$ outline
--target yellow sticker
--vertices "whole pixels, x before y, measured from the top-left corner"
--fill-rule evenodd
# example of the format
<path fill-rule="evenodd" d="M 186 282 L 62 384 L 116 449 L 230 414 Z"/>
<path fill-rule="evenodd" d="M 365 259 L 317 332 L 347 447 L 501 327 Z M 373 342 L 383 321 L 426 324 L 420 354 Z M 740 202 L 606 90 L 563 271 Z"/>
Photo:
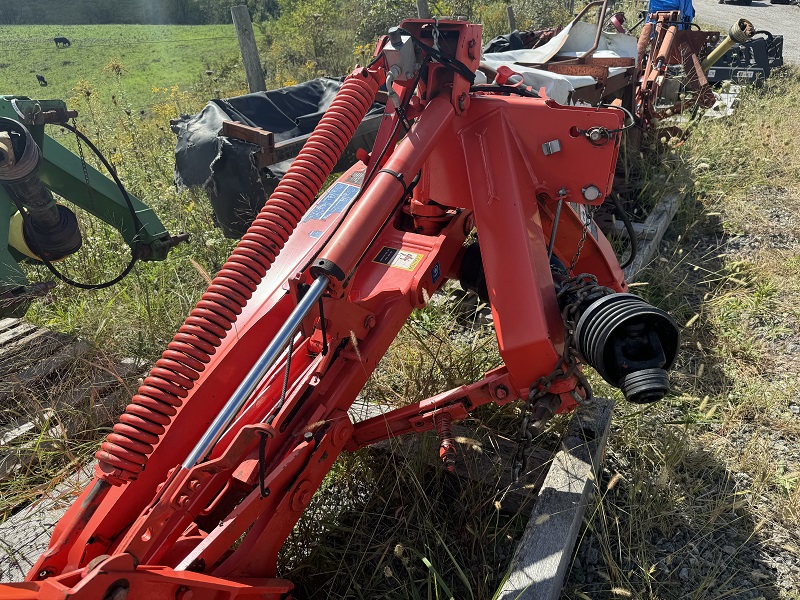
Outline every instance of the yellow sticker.
<path fill-rule="evenodd" d="M 405 251 L 400 249 L 387 247 L 383 247 L 373 261 L 391 267 L 402 269 L 408 271 L 414 271 L 422 260 L 423 254 Z"/>

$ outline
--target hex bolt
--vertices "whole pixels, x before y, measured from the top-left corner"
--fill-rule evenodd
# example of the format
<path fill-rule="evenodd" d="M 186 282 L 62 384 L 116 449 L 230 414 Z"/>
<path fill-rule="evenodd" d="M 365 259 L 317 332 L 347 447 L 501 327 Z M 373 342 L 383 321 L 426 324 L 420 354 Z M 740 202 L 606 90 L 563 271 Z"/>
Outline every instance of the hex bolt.
<path fill-rule="evenodd" d="M 376 318 L 372 315 L 370 315 L 365 318 L 364 325 L 365 329 L 370 329 L 375 326 L 376 322 Z"/>
<path fill-rule="evenodd" d="M 508 397 L 508 390 L 504 385 L 500 385 L 495 388 L 495 395 L 498 399 L 502 400 Z"/>
<path fill-rule="evenodd" d="M 189 497 L 187 495 L 183 495 L 178 498 L 177 503 L 179 507 L 183 508 L 187 507 L 190 501 Z"/>
<path fill-rule="evenodd" d="M 303 434 L 303 438 L 305 442 L 310 443 L 312 442 L 314 438 L 314 434 L 311 432 L 306 432 Z"/>
<path fill-rule="evenodd" d="M 293 510 L 299 512 L 305 509 L 310 502 L 313 495 L 313 490 L 309 481 L 303 479 L 297 486 L 291 497 L 290 505 Z"/>
<path fill-rule="evenodd" d="M 202 486 L 201 482 L 200 481 L 196 479 L 191 479 L 188 485 L 189 490 L 194 492 L 195 491 L 199 490 Z"/>

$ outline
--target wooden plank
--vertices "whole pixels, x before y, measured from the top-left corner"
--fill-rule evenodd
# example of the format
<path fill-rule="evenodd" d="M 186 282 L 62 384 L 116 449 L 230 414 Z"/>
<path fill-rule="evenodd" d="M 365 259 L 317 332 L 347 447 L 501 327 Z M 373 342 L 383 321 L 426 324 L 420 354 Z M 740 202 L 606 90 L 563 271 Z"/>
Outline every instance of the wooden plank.
<path fill-rule="evenodd" d="M 639 242 L 646 241 L 653 238 L 655 231 L 649 228 L 647 224 L 640 222 L 633 222 L 632 226 Z M 617 235 L 627 236 L 627 230 L 623 221 L 615 218 L 611 225 L 611 232 Z"/>
<path fill-rule="evenodd" d="M 495 597 L 499 600 L 555 600 L 560 597 L 563 581 L 582 522 L 589 496 L 594 492 L 596 479 L 610 427 L 613 401 L 598 398 L 578 408 L 569 423 L 560 451 L 556 454 L 538 497 L 528 524 L 510 565 L 509 574 Z"/>
<path fill-rule="evenodd" d="M 0 448 L 0 481 L 4 481 L 12 474 L 27 467 L 35 461 L 41 452 L 50 452 L 59 451 L 68 440 L 88 429 L 94 430 L 111 426 L 130 399 L 130 391 L 122 388 L 91 402 L 82 409 L 82 418 L 58 419 L 55 410 L 48 409 L 36 420 L 26 423 L 3 435 L 3 444 Z M 48 430 L 34 440 L 25 443 L 24 439 L 33 435 L 47 426 Z"/>
<path fill-rule="evenodd" d="M 665 196 L 656 206 L 646 219 L 643 225 L 644 230 L 648 231 L 649 238 L 639 245 L 637 255 L 631 264 L 623 270 L 627 281 L 633 281 L 643 269 L 647 266 L 657 253 L 660 242 L 678 210 L 684 197 L 682 192 L 674 192 Z"/>
<path fill-rule="evenodd" d="M 274 146 L 274 133 L 259 127 L 245 125 L 237 121 L 226 120 L 222 122 L 221 136 L 230 137 L 261 146 L 270 151 Z"/>
<path fill-rule="evenodd" d="M 258 154 L 258 167 L 263 168 L 296 157 L 313 133 L 301 135 L 284 141 L 274 142 L 274 134 L 261 128 L 248 126 L 234 121 L 224 121 L 221 135 L 238 139 L 261 146 L 261 150 Z M 379 128 L 383 115 L 382 113 L 365 117 L 357 129 L 354 137 Z"/>
<path fill-rule="evenodd" d="M 291 158 L 295 158 L 312 134 L 307 134 L 276 143 L 270 153 L 265 151 L 259 161 L 259 167 L 263 167 L 282 162 Z M 354 137 L 372 129 L 377 130 L 383 117 L 383 113 L 365 117 L 359 126 Z"/>
<path fill-rule="evenodd" d="M 19 371 L 15 375 L 15 379 L 22 384 L 28 384 L 39 380 L 65 367 L 87 352 L 89 349 L 89 344 L 83 341 L 78 341 L 62 350 L 27 367 Z"/>
<path fill-rule="evenodd" d="M 231 12 L 234 26 L 236 31 L 250 92 L 266 91 L 265 76 L 260 60 L 252 26 L 250 15 L 247 6 L 239 5 L 231 7 Z"/>
<path fill-rule="evenodd" d="M 22 321 L 21 319 L 13 318 L 2 318 L 0 321 L 0 332 L 3 332 L 13 327 Z"/>
<path fill-rule="evenodd" d="M 15 430 L 16 436 L 8 441 L 5 447 L 0 446 L 0 481 L 4 481 L 12 474 L 30 465 L 42 453 L 57 451 L 63 449 L 62 441 L 67 439 L 68 434 L 64 429 L 58 419 L 53 418 L 56 412 L 48 410 L 43 412 L 35 422 L 31 422 Z M 35 438 L 25 443 L 15 444 L 21 438 L 28 436 L 32 437 L 36 430 L 40 432 Z"/>
<path fill-rule="evenodd" d="M 93 464 L 75 473 L 61 482 L 44 491 L 38 499 L 0 524 L 0 582 L 22 581 L 32 565 L 47 548 L 54 526 L 67 509 L 77 497 L 84 486 L 91 480 L 93 473 Z"/>
<path fill-rule="evenodd" d="M 28 334 L 36 329 L 33 325 L 28 324 L 22 321 L 14 325 L 0 335 L 0 347 Z"/>
<path fill-rule="evenodd" d="M 10 374 L 50 353 L 61 345 L 66 345 L 65 341 L 60 339 L 49 331 L 44 329 L 38 329 L 25 336 L 7 344 L 0 349 L 0 378 L 4 378 Z"/>

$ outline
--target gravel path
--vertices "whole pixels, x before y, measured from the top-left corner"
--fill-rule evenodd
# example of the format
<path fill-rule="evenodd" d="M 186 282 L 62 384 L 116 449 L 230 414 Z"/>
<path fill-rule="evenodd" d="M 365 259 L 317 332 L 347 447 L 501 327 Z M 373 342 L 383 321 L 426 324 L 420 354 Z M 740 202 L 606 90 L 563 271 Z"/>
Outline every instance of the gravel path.
<path fill-rule="evenodd" d="M 780 34 L 784 36 L 784 60 L 788 63 L 800 64 L 800 6 L 794 5 L 774 5 L 765 0 L 754 0 L 750 6 L 742 6 L 719 4 L 717 0 L 693 0 L 697 21 L 722 27 L 727 29 L 739 18 L 745 18 L 751 21 L 757 30 L 767 30 L 774 34 Z"/>

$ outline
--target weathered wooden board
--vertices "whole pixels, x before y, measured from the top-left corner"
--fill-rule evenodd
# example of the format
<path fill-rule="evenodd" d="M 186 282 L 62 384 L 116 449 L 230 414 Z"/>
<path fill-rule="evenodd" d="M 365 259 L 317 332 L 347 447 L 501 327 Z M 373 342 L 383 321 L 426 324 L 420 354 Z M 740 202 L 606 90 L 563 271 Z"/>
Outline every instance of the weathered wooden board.
<path fill-rule="evenodd" d="M 67 441 L 86 430 L 111 425 L 132 393 L 124 387 L 124 378 L 143 374 L 144 366 L 141 361 L 127 360 L 106 367 L 84 359 L 90 349 L 88 344 L 73 337 L 54 333 L 31 325 L 20 319 L 1 319 L 0 324 L 0 482 L 26 467 L 43 451 L 59 451 Z M 73 379 L 72 372 L 80 373 L 79 377 Z"/>
<path fill-rule="evenodd" d="M 0 582 L 22 581 L 33 564 L 47 548 L 54 526 L 92 477 L 92 467 L 76 473 L 65 481 L 44 492 L 38 500 L 17 513 L 0 525 Z"/>
<path fill-rule="evenodd" d="M 684 194 L 680 192 L 674 192 L 667 195 L 659 202 L 640 227 L 639 244 L 638 252 L 632 263 L 624 269 L 625 278 L 629 281 L 635 280 L 639 274 L 655 257 L 662 239 L 678 210 L 684 198 Z M 635 229 L 638 224 L 634 224 Z"/>
<path fill-rule="evenodd" d="M 508 575 L 497 596 L 498 600 L 555 600 L 560 597 L 563 581 L 582 522 L 589 497 L 594 493 L 596 481 L 610 427 L 613 400 L 595 399 L 592 403 L 579 407 L 572 417 L 563 440 L 561 449 L 555 456 L 535 504 L 529 522 L 512 560 Z"/>

